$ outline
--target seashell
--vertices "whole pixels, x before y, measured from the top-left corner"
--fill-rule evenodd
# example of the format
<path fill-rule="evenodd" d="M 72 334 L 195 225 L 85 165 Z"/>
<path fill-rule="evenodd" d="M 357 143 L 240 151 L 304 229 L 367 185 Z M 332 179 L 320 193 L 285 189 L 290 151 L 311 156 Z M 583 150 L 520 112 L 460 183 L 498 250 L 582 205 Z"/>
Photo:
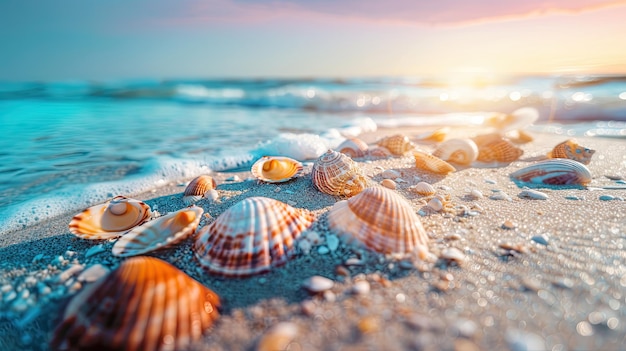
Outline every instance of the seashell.
<path fill-rule="evenodd" d="M 295 177 L 301 173 L 303 169 L 302 164 L 298 161 L 289 157 L 273 156 L 265 156 L 255 162 L 251 168 L 251 172 L 254 177 L 262 181 L 269 183 L 276 183 L 285 182 Z"/>
<path fill-rule="evenodd" d="M 432 155 L 440 158 L 445 161 L 451 162 L 464 165 L 469 165 L 478 158 L 479 151 L 475 142 L 470 139 L 451 139 L 439 145 L 433 152 Z"/>
<path fill-rule="evenodd" d="M 201 230 L 194 244 L 193 249 L 196 258 L 203 268 L 212 273 L 225 276 L 243 277 L 269 271 L 273 267 L 284 264 L 297 251 L 293 241 L 300 236 L 301 232 L 312 224 L 314 217 L 309 211 L 302 209 L 297 209 L 277 200 L 263 197 L 249 197 L 237 203 L 225 211 L 212 223 Z"/>
<path fill-rule="evenodd" d="M 337 196 L 344 196 L 348 197 L 356 195 L 369 185 L 369 182 L 356 162 L 349 157 L 341 153 L 331 150 L 329 150 L 319 158 L 314 164 L 311 173 L 312 180 L 317 189 L 324 193 Z"/>
<path fill-rule="evenodd" d="M 536 190 L 528 189 L 523 189 L 518 195 L 518 197 L 527 199 L 538 200 L 546 200 L 548 199 L 548 195 L 542 192 Z"/>
<path fill-rule="evenodd" d="M 353 138 L 348 138 L 337 147 L 337 150 L 341 153 L 345 154 L 353 158 L 357 158 L 364 157 L 367 153 L 369 148 L 367 144 L 363 141 L 355 137 L 351 137 Z"/>
<path fill-rule="evenodd" d="M 523 154 L 523 150 L 517 147 L 513 143 L 501 137 L 500 140 L 495 140 L 479 145 L 479 154 L 477 160 L 481 162 L 496 162 L 509 163 L 518 159 Z"/>
<path fill-rule="evenodd" d="M 220 299 L 215 293 L 170 264 L 157 258 L 141 256 L 123 261 L 118 268 L 101 279 L 89 285 L 73 297 L 65 309 L 62 322 L 57 326 L 50 344 L 52 349 L 162 350 L 189 349 L 192 343 L 201 339 L 203 332 L 212 325 L 219 315 L 217 309 L 220 304 Z"/>
<path fill-rule="evenodd" d="M 411 150 L 416 146 L 411 142 L 410 142 L 409 138 L 405 136 L 400 134 L 396 134 L 379 140 L 376 144 L 383 147 L 387 148 L 392 154 L 397 155 L 404 155 L 407 151 Z"/>
<path fill-rule="evenodd" d="M 427 204 L 428 207 L 437 212 L 441 211 L 444 207 L 444 205 L 441 199 L 434 197 L 436 198 L 431 199 Z"/>
<path fill-rule="evenodd" d="M 114 256 L 125 257 L 138 255 L 174 245 L 180 242 L 193 234 L 198 226 L 204 212 L 203 209 L 197 206 L 192 206 L 160 217 L 133 229 L 129 232 L 121 237 L 113 246 L 112 252 Z"/>
<path fill-rule="evenodd" d="M 547 154 L 547 158 L 562 158 L 571 159 L 587 165 L 589 164 L 593 155 L 596 151 L 585 147 L 580 145 L 573 139 L 569 139 L 555 146 L 553 150 Z"/>
<path fill-rule="evenodd" d="M 402 197 L 391 190 L 380 187 L 372 187 L 349 199 L 337 202 L 329 212 L 328 217 L 329 227 L 338 233 L 349 241 L 356 240 L 371 249 L 380 253 L 391 254 L 403 254 L 412 252 L 420 245 L 426 245 L 428 240 L 425 230 L 410 204 Z"/>
<path fill-rule="evenodd" d="M 389 189 L 395 190 L 397 186 L 395 181 L 394 181 L 390 179 L 383 179 L 380 184 L 385 187 Z"/>
<path fill-rule="evenodd" d="M 211 176 L 205 175 L 200 175 L 192 180 L 188 185 L 185 190 L 183 194 L 183 202 L 188 206 L 193 204 L 202 199 L 207 192 L 213 189 L 216 189 L 217 184 L 215 180 Z"/>
<path fill-rule="evenodd" d="M 510 114 L 503 114 L 499 113 L 487 118 L 485 123 L 502 131 L 509 131 L 519 129 L 523 129 L 534 123 L 539 117 L 539 113 L 536 108 L 528 107 L 520 108 L 514 111 Z"/>
<path fill-rule="evenodd" d="M 511 174 L 512 177 L 523 182 L 538 184 L 561 185 L 585 185 L 591 181 L 591 174 L 585 165 L 576 161 L 565 159 L 549 159 L 531 165 L 516 171 Z"/>
<path fill-rule="evenodd" d="M 396 179 L 400 177 L 401 177 L 401 173 L 395 170 L 391 169 L 387 169 L 381 173 L 381 176 L 385 179 Z"/>
<path fill-rule="evenodd" d="M 525 131 L 520 129 L 521 130 L 514 130 L 506 133 L 505 136 L 511 141 L 518 144 L 523 144 L 531 142 L 535 139 L 532 135 Z"/>
<path fill-rule="evenodd" d="M 90 207 L 73 217 L 69 224 L 69 228 L 70 232 L 81 238 L 93 240 L 100 239 L 107 239 L 117 237 L 131 229 L 149 220 L 152 214 L 150 206 L 141 201 L 122 196 L 117 196 L 110 201 L 106 203 Z"/>
<path fill-rule="evenodd" d="M 415 159 L 417 168 L 439 174 L 447 174 L 456 170 L 453 166 L 446 162 L 430 154 L 429 154 L 415 150 L 413 152 Z"/>
<path fill-rule="evenodd" d="M 435 194 L 436 190 L 431 184 L 424 182 L 419 182 L 419 183 L 409 188 L 412 192 L 416 193 L 423 196 L 429 196 Z"/>
<path fill-rule="evenodd" d="M 433 131 L 431 131 L 417 135 L 416 139 L 421 141 L 430 142 L 436 142 L 434 143 L 442 142 L 450 132 L 450 128 L 448 127 L 442 127 L 444 128 L 439 128 Z"/>
<path fill-rule="evenodd" d="M 386 148 L 382 146 L 376 146 L 368 149 L 368 151 L 367 155 L 372 158 L 388 158 L 392 156 L 392 153 Z"/>

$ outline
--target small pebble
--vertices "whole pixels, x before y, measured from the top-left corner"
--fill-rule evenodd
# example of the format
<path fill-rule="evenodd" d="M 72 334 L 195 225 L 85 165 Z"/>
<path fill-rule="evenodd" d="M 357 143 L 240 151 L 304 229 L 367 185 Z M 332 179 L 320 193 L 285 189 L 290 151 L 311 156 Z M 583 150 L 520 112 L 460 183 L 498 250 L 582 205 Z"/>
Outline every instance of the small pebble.
<path fill-rule="evenodd" d="M 600 197 L 599 195 L 599 200 L 604 201 L 610 201 L 615 200 L 615 197 L 611 195 L 601 195 Z"/>
<path fill-rule="evenodd" d="M 499 200 L 512 201 L 512 198 L 508 195 L 507 194 L 502 192 L 499 192 L 489 197 L 490 199 L 495 200 Z"/>
<path fill-rule="evenodd" d="M 204 197 L 205 198 L 213 202 L 217 201 L 219 197 L 219 194 L 217 190 L 215 189 L 210 189 L 203 195 Z"/>
<path fill-rule="evenodd" d="M 384 179 L 380 184 L 385 187 L 389 189 L 395 190 L 396 188 L 396 184 L 393 180 L 389 179 Z"/>
<path fill-rule="evenodd" d="M 490 179 L 485 179 L 485 181 L 484 179 L 485 183 L 492 184 L 496 184 L 498 183 L 494 180 Z"/>
<path fill-rule="evenodd" d="M 319 254 L 324 255 L 329 253 L 330 251 L 330 249 L 326 246 L 320 246 L 317 251 Z"/>
<path fill-rule="evenodd" d="M 75 265 L 72 265 L 64 271 L 58 276 L 58 281 L 59 283 L 63 283 L 72 277 L 80 272 L 84 269 L 84 266 L 77 264 L 73 264 Z"/>
<path fill-rule="evenodd" d="M 526 189 L 524 190 L 518 194 L 518 197 L 527 199 L 536 200 L 546 200 L 548 199 L 548 195 L 542 192 L 535 190 L 530 189 Z"/>
<path fill-rule="evenodd" d="M 440 256 L 440 258 L 447 260 L 454 261 L 458 262 L 459 263 L 463 262 L 465 259 L 465 254 L 458 249 L 453 247 L 451 247 L 443 250 Z"/>
<path fill-rule="evenodd" d="M 400 172 L 390 169 L 389 169 L 382 172 L 382 177 L 385 179 L 395 179 L 401 177 L 401 176 Z"/>
<path fill-rule="evenodd" d="M 92 247 L 86 252 L 85 257 L 90 257 L 103 252 L 106 251 L 103 246 L 104 245 L 97 245 Z"/>
<path fill-rule="evenodd" d="M 301 239 L 303 240 L 299 240 L 298 245 L 299 250 L 304 254 L 307 255 L 310 253 L 312 247 L 311 242 L 305 239 Z"/>
<path fill-rule="evenodd" d="M 548 237 L 544 235 L 536 235 L 538 236 L 533 236 L 531 240 L 539 244 L 544 245 L 548 245 Z"/>
<path fill-rule="evenodd" d="M 336 251 L 339 245 L 339 239 L 336 235 L 332 234 L 330 234 L 326 236 L 326 244 L 331 252 L 332 252 Z"/>
<path fill-rule="evenodd" d="M 573 195 L 569 195 L 571 196 L 565 196 L 565 199 L 569 200 L 573 200 L 577 201 L 586 200 L 584 199 L 586 198 Z"/>
<path fill-rule="evenodd" d="M 289 322 L 281 322 L 266 330 L 265 333 L 261 336 L 256 349 L 258 351 L 266 351 L 285 350 L 289 349 L 289 346 L 298 335 L 298 328 L 296 324 Z"/>
<path fill-rule="evenodd" d="M 475 199 L 482 199 L 484 196 L 480 190 L 476 189 L 472 189 L 470 192 L 470 195 Z"/>
<path fill-rule="evenodd" d="M 513 351 L 522 351 L 543 350 L 547 349 L 544 341 L 542 337 L 536 334 L 517 329 L 508 329 L 505 334 L 505 338 L 510 350 Z"/>
<path fill-rule="evenodd" d="M 313 293 L 317 293 L 325 291 L 331 289 L 334 285 L 334 281 L 325 277 L 321 276 L 312 276 L 304 281 L 303 286 L 304 288 Z"/>
<path fill-rule="evenodd" d="M 317 306 L 315 304 L 312 300 L 304 300 L 300 305 L 302 313 L 308 316 L 313 316 L 317 310 Z"/>
<path fill-rule="evenodd" d="M 357 326 L 360 332 L 364 334 L 374 333 L 380 329 L 380 323 L 376 317 L 372 316 L 368 316 L 363 318 L 358 322 Z"/>
<path fill-rule="evenodd" d="M 511 230 L 517 228 L 517 224 L 509 220 L 508 220 L 504 222 L 501 227 L 506 230 Z"/>
<path fill-rule="evenodd" d="M 443 204 L 441 200 L 437 198 L 433 198 L 428 202 L 427 206 L 435 211 L 439 212 L 440 211 L 443 209 Z"/>
<path fill-rule="evenodd" d="M 81 272 L 77 278 L 78 281 L 87 282 L 93 282 L 99 279 L 109 273 L 109 269 L 101 264 L 94 264 L 86 269 L 82 272 Z"/>
<path fill-rule="evenodd" d="M 360 281 L 356 281 L 352 287 L 352 293 L 356 294 L 357 295 L 365 295 L 369 293 L 370 291 L 370 285 L 368 281 L 364 280 L 358 280 Z"/>
<path fill-rule="evenodd" d="M 319 233 L 315 231 L 309 230 L 303 233 L 306 239 L 312 243 L 312 244 L 316 245 L 321 243 L 321 237 Z"/>
<path fill-rule="evenodd" d="M 354 257 L 350 258 L 349 258 L 343 263 L 347 266 L 356 266 L 365 264 L 359 259 Z"/>

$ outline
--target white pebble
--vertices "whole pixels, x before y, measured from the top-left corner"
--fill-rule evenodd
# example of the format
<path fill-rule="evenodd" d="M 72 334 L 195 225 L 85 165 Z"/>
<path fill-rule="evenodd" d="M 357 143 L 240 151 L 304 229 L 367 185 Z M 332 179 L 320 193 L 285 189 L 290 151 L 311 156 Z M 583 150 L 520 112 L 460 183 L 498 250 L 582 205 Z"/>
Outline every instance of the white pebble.
<path fill-rule="evenodd" d="M 320 246 L 317 251 L 318 251 L 319 254 L 324 255 L 329 253 L 330 251 L 328 247 L 326 246 Z"/>
<path fill-rule="evenodd" d="M 470 195 L 476 199 L 482 199 L 484 197 L 482 193 L 482 192 L 477 189 L 472 189 L 470 193 Z"/>
<path fill-rule="evenodd" d="M 451 248 L 447 248 L 441 253 L 440 257 L 444 259 L 449 260 L 460 262 L 463 262 L 465 259 L 465 254 L 462 253 L 459 249 L 452 247 Z"/>
<path fill-rule="evenodd" d="M 548 195 L 542 192 L 535 190 L 529 189 L 525 189 L 518 194 L 518 197 L 527 199 L 538 200 L 546 200 L 548 199 Z"/>
<path fill-rule="evenodd" d="M 508 195 L 507 194 L 502 192 L 499 192 L 489 197 L 490 199 L 495 200 L 499 200 L 512 201 L 512 198 Z"/>
<path fill-rule="evenodd" d="M 322 292 L 331 289 L 334 285 L 334 281 L 328 278 L 321 276 L 316 275 L 309 278 L 304 281 L 303 286 L 306 289 L 311 292 L 316 293 Z"/>
<path fill-rule="evenodd" d="M 389 179 L 384 179 L 380 184 L 385 187 L 389 189 L 395 190 L 396 188 L 396 184 L 393 180 Z"/>
<path fill-rule="evenodd" d="M 87 282 L 91 282 L 95 281 L 109 273 L 109 269 L 101 264 L 96 264 L 89 267 L 82 272 L 77 278 L 78 281 Z"/>
<path fill-rule="evenodd" d="M 389 169 L 382 172 L 382 177 L 385 179 L 395 179 L 401 177 L 401 176 L 400 172 L 390 169 Z"/>
<path fill-rule="evenodd" d="M 332 234 L 330 234 L 326 236 L 326 244 L 331 252 L 332 252 L 336 251 L 339 245 L 339 239 L 336 235 Z"/>
<path fill-rule="evenodd" d="M 290 345 L 294 339 L 298 336 L 298 328 L 296 324 L 289 322 L 280 322 L 267 330 L 259 341 L 256 350 L 260 351 L 281 350 L 290 349 Z"/>
<path fill-rule="evenodd" d="M 443 204 L 440 199 L 436 198 L 432 198 L 428 203 L 428 207 L 429 207 L 435 211 L 439 212 L 440 211 L 443 209 Z"/>
<path fill-rule="evenodd" d="M 361 265 L 365 264 L 359 259 L 354 257 L 350 258 L 348 258 L 344 263 L 344 265 L 349 266 L 354 266 Z"/>
<path fill-rule="evenodd" d="M 312 244 L 316 245 L 320 243 L 321 241 L 321 237 L 318 232 L 310 230 L 304 233 L 307 240 L 309 240 Z"/>
<path fill-rule="evenodd" d="M 205 198 L 209 200 L 214 202 L 218 200 L 219 196 L 219 194 L 217 190 L 215 189 L 210 189 L 203 195 L 204 197 Z"/>
<path fill-rule="evenodd" d="M 305 239 L 303 239 L 298 242 L 298 247 L 301 252 L 306 255 L 308 255 L 310 252 L 312 247 L 311 242 Z"/>
<path fill-rule="evenodd" d="M 352 291 L 354 294 L 361 295 L 365 295 L 369 293 L 370 291 L 370 285 L 368 281 L 364 280 L 358 280 L 360 281 L 356 281 L 352 287 Z"/>
<path fill-rule="evenodd" d="M 70 278 L 82 271 L 84 268 L 84 266 L 78 264 L 74 264 L 64 271 L 58 276 L 58 283 L 62 283 L 66 281 Z"/>
<path fill-rule="evenodd" d="M 485 182 L 489 184 L 496 184 L 498 183 L 494 180 L 490 179 L 484 179 Z"/>

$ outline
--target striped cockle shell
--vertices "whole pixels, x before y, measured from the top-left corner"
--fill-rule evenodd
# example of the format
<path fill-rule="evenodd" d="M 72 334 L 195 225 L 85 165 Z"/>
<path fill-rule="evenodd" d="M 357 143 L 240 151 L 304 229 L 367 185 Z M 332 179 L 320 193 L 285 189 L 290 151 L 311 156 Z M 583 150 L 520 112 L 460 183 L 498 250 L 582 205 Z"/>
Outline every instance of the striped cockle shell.
<path fill-rule="evenodd" d="M 592 157 L 596 151 L 586 147 L 579 145 L 574 139 L 570 139 L 556 145 L 552 151 L 547 154 L 548 158 L 562 158 L 571 159 L 587 165 L 590 163 Z"/>
<path fill-rule="evenodd" d="M 479 153 L 477 160 L 481 162 L 496 162 L 509 163 L 518 159 L 523 154 L 523 150 L 519 148 L 509 141 L 503 138 L 501 138 L 478 144 Z"/>
<path fill-rule="evenodd" d="M 440 158 L 445 161 L 463 165 L 469 165 L 478 158 L 478 148 L 475 142 L 470 139 L 449 139 L 441 144 L 433 151 L 433 155 Z"/>
<path fill-rule="evenodd" d="M 296 252 L 294 241 L 300 236 L 301 232 L 312 224 L 314 217 L 312 213 L 304 209 L 298 209 L 280 201 L 263 197 L 251 197 L 238 202 L 224 212 L 211 224 L 203 228 L 198 234 L 193 247 L 194 254 L 200 265 L 210 273 L 224 276 L 243 277 L 266 272 L 272 268 L 286 263 Z"/>
<path fill-rule="evenodd" d="M 413 152 L 416 164 L 416 168 L 424 170 L 438 174 L 446 174 L 457 171 L 453 166 L 437 157 L 420 151 L 414 150 Z"/>
<path fill-rule="evenodd" d="M 585 185 L 591 181 L 591 174 L 588 168 L 579 162 L 568 159 L 548 159 L 550 160 L 541 161 L 516 171 L 511 174 L 513 178 L 523 182 L 538 184 L 561 185 Z"/>
<path fill-rule="evenodd" d="M 354 240 L 377 252 L 386 254 L 401 255 L 413 252 L 419 245 L 426 246 L 428 241 L 427 235 L 419 219 L 409 203 L 402 197 L 393 191 L 380 187 L 372 187 L 365 190 L 356 196 L 336 203 L 329 212 L 328 219 L 330 229 L 336 232 L 349 242 Z"/>
<path fill-rule="evenodd" d="M 211 190 L 216 189 L 217 183 L 211 176 L 207 175 L 200 175 L 192 180 L 188 185 L 185 190 L 183 194 L 183 202 L 188 206 L 193 204 L 202 199 L 207 192 Z"/>
<path fill-rule="evenodd" d="M 377 145 L 382 146 L 388 149 L 392 154 L 397 155 L 403 155 L 408 151 L 414 149 L 415 145 L 410 141 L 408 137 L 400 134 L 393 135 L 383 138 L 376 143 Z"/>
<path fill-rule="evenodd" d="M 314 164 L 311 173 L 312 181 L 318 190 L 324 193 L 337 196 L 350 197 L 356 195 L 369 185 L 369 182 L 356 162 L 349 157 L 337 151 L 329 150 L 319 158 Z"/>
<path fill-rule="evenodd" d="M 411 187 L 409 187 L 409 190 L 415 193 L 423 196 L 427 196 L 434 195 L 436 191 L 436 190 L 431 184 L 424 182 L 420 182 L 415 185 Z"/>
<path fill-rule="evenodd" d="M 136 227 L 126 234 L 121 237 L 114 245 L 112 251 L 113 255 L 121 257 L 135 256 L 163 248 L 175 245 L 193 234 L 198 226 L 204 212 L 203 208 L 193 205 L 193 206 L 176 211 L 147 222 L 140 226 Z"/>
<path fill-rule="evenodd" d="M 86 287 L 73 297 L 65 309 L 62 322 L 57 326 L 50 344 L 52 349 L 73 350 L 189 350 L 194 342 L 201 340 L 203 334 L 219 316 L 217 309 L 220 305 L 220 300 L 217 294 L 172 265 L 157 258 L 142 256 L 123 261 L 117 269 Z"/>
<path fill-rule="evenodd" d="M 88 208 L 74 216 L 69 224 L 69 228 L 70 232 L 79 237 L 85 239 L 107 239 L 120 236 L 131 229 L 147 221 L 151 218 L 152 214 L 150 206 L 141 201 L 122 196 L 117 196 L 110 201 L 106 203 L 93 206 Z"/>
<path fill-rule="evenodd" d="M 363 141 L 355 137 L 351 137 L 342 142 L 337 148 L 337 152 L 338 151 L 351 157 L 352 158 L 358 158 L 363 157 L 366 155 L 369 148 L 367 144 Z"/>
<path fill-rule="evenodd" d="M 265 156 L 255 162 L 251 168 L 252 175 L 259 180 L 269 183 L 278 183 L 285 182 L 297 176 L 302 172 L 303 168 L 302 164 L 296 160 L 288 157 L 276 156 Z"/>

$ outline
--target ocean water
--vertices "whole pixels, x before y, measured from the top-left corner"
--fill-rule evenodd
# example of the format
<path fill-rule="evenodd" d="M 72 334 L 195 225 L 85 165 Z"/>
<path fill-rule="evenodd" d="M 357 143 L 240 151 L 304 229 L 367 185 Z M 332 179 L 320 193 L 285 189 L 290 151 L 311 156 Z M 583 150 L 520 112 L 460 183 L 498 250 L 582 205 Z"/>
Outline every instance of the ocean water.
<path fill-rule="evenodd" d="M 247 168 L 262 155 L 281 154 L 303 160 L 314 159 L 327 149 L 337 146 L 345 135 L 356 135 L 382 127 L 481 124 L 493 112 L 510 112 L 521 107 L 535 107 L 541 116 L 533 130 L 560 134 L 626 138 L 626 76 L 572 77 L 527 76 L 495 80 L 477 79 L 461 81 L 411 78 L 241 80 L 157 80 L 94 82 L 18 83 L 0 82 L 0 233 L 19 229 L 45 219 L 77 211 L 120 194 L 131 195 L 208 172 Z"/>

